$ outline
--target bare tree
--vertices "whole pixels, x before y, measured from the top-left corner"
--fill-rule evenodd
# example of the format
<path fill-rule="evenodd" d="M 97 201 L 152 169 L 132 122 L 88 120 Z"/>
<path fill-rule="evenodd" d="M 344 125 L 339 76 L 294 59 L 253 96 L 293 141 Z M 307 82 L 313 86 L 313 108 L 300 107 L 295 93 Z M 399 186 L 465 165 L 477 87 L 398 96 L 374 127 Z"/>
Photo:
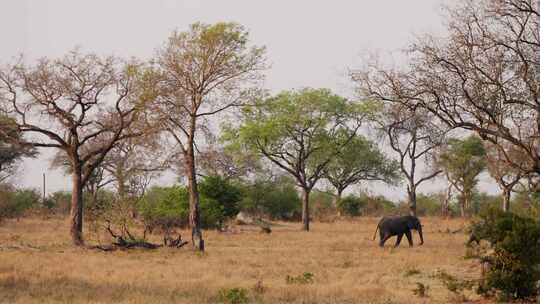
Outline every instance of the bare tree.
<path fill-rule="evenodd" d="M 212 146 L 197 155 L 197 163 L 199 163 L 201 175 L 215 175 L 223 177 L 227 180 L 234 179 L 239 179 L 257 171 L 260 169 L 259 159 L 253 155 L 244 155 L 236 154 L 219 147 Z"/>
<path fill-rule="evenodd" d="M 398 156 L 398 160 L 400 168 L 407 182 L 407 191 L 410 214 L 416 216 L 416 196 L 417 188 L 423 183 L 434 178 L 442 172 L 442 170 L 436 169 L 429 169 L 429 164 L 433 162 L 435 149 L 444 143 L 445 131 L 433 122 L 433 116 L 426 111 L 420 109 L 412 110 L 399 104 L 384 103 L 383 108 L 379 115 L 375 119 L 379 129 L 385 134 L 391 148 Z M 363 82 L 359 82 L 365 95 L 372 96 L 382 99 L 376 91 L 372 91 L 370 86 L 363 86 Z M 425 172 L 418 172 L 418 166 L 420 161 L 428 165 Z"/>
<path fill-rule="evenodd" d="M 486 154 L 485 156 L 487 168 L 490 175 L 497 183 L 499 187 L 502 191 L 503 203 L 502 207 L 504 211 L 509 211 L 510 207 L 510 200 L 513 189 L 520 181 L 524 176 L 523 172 L 508 162 L 505 153 L 511 157 L 516 163 L 520 160 L 525 161 L 528 159 L 513 147 L 514 146 L 502 148 L 500 143 L 496 145 L 489 142 L 484 142 Z"/>
<path fill-rule="evenodd" d="M 129 138 L 115 145 L 103 163 L 102 166 L 116 186 L 117 193 L 120 199 L 134 198 L 143 196 L 151 180 L 159 176 L 164 170 L 168 168 L 170 156 L 161 145 L 162 143 L 159 136 L 156 132 L 150 131 L 142 136 Z"/>
<path fill-rule="evenodd" d="M 242 26 L 232 23 L 219 23 L 212 25 L 196 23 L 186 32 L 174 32 L 163 47 L 159 50 L 156 61 L 156 69 L 160 77 L 157 88 L 156 99 L 165 129 L 176 142 L 183 157 L 183 165 L 187 174 L 190 208 L 189 224 L 192 229 L 192 243 L 196 249 L 204 251 L 204 243 L 200 227 L 199 196 L 197 185 L 196 146 L 197 137 L 202 131 L 210 129 L 205 119 L 243 103 L 257 92 L 261 78 L 260 72 L 266 68 L 264 53 L 264 48 L 248 46 L 248 33 Z"/>
<path fill-rule="evenodd" d="M 476 132 L 483 139 L 497 145 L 507 162 L 525 174 L 532 172 L 540 173 L 540 60 L 540 2 L 536 0 L 464 0 L 448 11 L 448 36 L 443 39 L 430 36 L 423 37 L 413 44 L 408 54 L 410 66 L 403 70 L 372 67 L 368 77 L 364 77 L 367 81 L 383 85 L 376 90 L 383 99 L 406 104 L 411 107 L 423 107 L 451 128 L 462 128 Z M 518 150 L 528 161 L 515 160 L 511 155 L 511 150 Z"/>
<path fill-rule="evenodd" d="M 0 91 L 2 110 L 15 120 L 19 131 L 27 135 L 21 143 L 28 146 L 60 149 L 68 159 L 72 174 L 72 195 L 70 223 L 70 233 L 74 245 L 83 245 L 83 208 L 82 191 L 96 169 L 116 143 L 134 135 L 126 132 L 131 124 L 139 118 L 138 112 L 141 107 L 138 101 L 135 86 L 139 68 L 138 63 L 122 63 L 114 57 L 101 57 L 91 54 L 82 54 L 74 51 L 57 60 L 41 59 L 34 65 L 28 66 L 20 62 L 5 67 L 0 70 Z"/>

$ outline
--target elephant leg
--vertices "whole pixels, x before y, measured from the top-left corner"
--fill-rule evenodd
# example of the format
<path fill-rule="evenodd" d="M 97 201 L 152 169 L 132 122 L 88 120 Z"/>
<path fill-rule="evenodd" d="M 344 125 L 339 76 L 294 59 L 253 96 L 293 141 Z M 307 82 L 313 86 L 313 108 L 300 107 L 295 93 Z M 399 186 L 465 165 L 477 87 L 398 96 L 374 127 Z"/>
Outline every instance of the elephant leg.
<path fill-rule="evenodd" d="M 391 235 L 387 233 L 383 234 L 381 234 L 381 239 L 379 245 L 380 247 L 384 247 L 384 243 L 391 237 Z"/>
<path fill-rule="evenodd" d="M 400 243 L 403 236 L 403 234 L 399 234 L 397 237 L 397 240 L 394 246 L 394 247 L 398 247 Z"/>
<path fill-rule="evenodd" d="M 410 230 L 407 230 L 405 233 L 410 247 L 413 247 L 413 242 L 412 235 Z"/>

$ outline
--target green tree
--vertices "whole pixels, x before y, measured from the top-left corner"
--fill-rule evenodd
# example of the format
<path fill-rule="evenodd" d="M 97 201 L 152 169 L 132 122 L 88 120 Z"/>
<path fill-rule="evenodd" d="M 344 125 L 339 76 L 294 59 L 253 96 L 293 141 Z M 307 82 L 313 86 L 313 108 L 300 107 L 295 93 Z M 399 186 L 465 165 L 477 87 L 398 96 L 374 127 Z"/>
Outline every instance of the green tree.
<path fill-rule="evenodd" d="M 242 26 L 234 23 L 217 23 L 213 25 L 195 23 L 185 32 L 174 32 L 159 51 L 156 60 L 157 65 L 155 71 L 157 75 L 155 85 L 149 85 L 150 93 L 156 100 L 156 109 L 165 130 L 178 145 L 181 156 L 181 166 L 185 172 L 189 192 L 190 212 L 190 226 L 192 230 L 192 241 L 194 248 L 204 251 L 204 241 L 200 228 L 199 193 L 197 183 L 196 150 L 196 135 L 209 133 L 209 128 L 205 125 L 206 119 L 233 107 L 240 106 L 259 92 L 259 82 L 262 70 L 266 69 L 265 51 L 263 47 L 250 46 L 248 38 L 249 34 Z"/>
<path fill-rule="evenodd" d="M 241 200 L 241 189 L 227 180 L 220 176 L 206 176 L 202 181 L 199 186 L 201 195 L 214 200 L 218 202 L 223 208 L 223 213 L 225 217 L 230 217 L 234 216 L 238 213 L 239 209 L 238 205 Z"/>
<path fill-rule="evenodd" d="M 17 165 L 17 161 L 24 157 L 31 157 L 35 156 L 36 152 L 32 147 L 21 145 L 22 137 L 22 132 L 18 129 L 15 121 L 7 116 L 0 115 L 0 129 L 2 130 L 0 133 L 0 183 L 4 182 L 15 173 Z"/>
<path fill-rule="evenodd" d="M 362 181 L 374 181 L 378 180 L 393 184 L 397 182 L 399 177 L 399 164 L 395 161 L 388 159 L 378 148 L 375 144 L 361 135 L 351 136 L 345 132 L 337 135 L 343 137 L 341 141 L 345 142 L 350 138 L 348 142 L 335 157 L 333 157 L 324 171 L 324 176 L 332 185 L 336 191 L 336 195 L 333 203 L 334 207 L 337 207 L 342 196 L 343 191 L 350 186 L 360 183 Z"/>
<path fill-rule="evenodd" d="M 289 220 L 293 219 L 295 215 L 299 213 L 300 209 L 301 200 L 295 187 L 294 180 L 288 176 L 279 176 L 270 180 L 258 178 L 251 183 L 244 186 L 242 190 L 242 199 L 239 205 L 240 209 L 246 211 L 260 215 L 264 214 L 268 216 L 272 219 Z"/>
<path fill-rule="evenodd" d="M 441 152 L 439 162 L 441 166 L 444 170 L 447 178 L 454 188 L 458 190 L 461 194 L 460 201 L 460 209 L 462 217 L 466 215 L 467 210 L 470 210 L 475 186 L 478 182 L 478 175 L 486 169 L 485 154 L 485 150 L 481 139 L 475 136 L 470 136 L 464 139 L 450 139 L 446 148 Z"/>
<path fill-rule="evenodd" d="M 364 112 L 347 100 L 324 89 L 303 89 L 298 91 L 283 92 L 273 97 L 257 101 L 255 105 L 247 108 L 244 112 L 242 125 L 236 129 L 230 128 L 224 138 L 229 141 L 240 150 L 253 151 L 259 154 L 295 178 L 296 183 L 302 190 L 302 213 L 303 229 L 309 232 L 309 194 L 318 181 L 323 177 L 324 171 L 330 162 L 356 133 L 359 127 Z M 349 138 L 337 135 L 353 125 Z"/>
<path fill-rule="evenodd" d="M 151 187 L 139 202 L 139 211 L 145 223 L 146 228 L 158 228 L 167 229 L 173 227 L 186 227 L 189 223 L 189 191 L 185 186 L 176 185 L 171 187 Z M 201 204 L 200 208 L 202 216 L 201 228 L 217 228 L 224 221 L 224 213 L 223 206 L 215 200 L 201 195 Z"/>

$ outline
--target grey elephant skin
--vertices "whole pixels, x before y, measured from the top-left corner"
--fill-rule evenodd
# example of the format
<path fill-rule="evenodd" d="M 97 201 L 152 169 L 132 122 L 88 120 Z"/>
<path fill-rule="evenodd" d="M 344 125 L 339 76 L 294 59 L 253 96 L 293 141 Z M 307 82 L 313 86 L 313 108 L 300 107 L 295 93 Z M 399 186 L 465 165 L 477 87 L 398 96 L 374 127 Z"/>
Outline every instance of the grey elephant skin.
<path fill-rule="evenodd" d="M 409 216 L 384 217 L 380 220 L 375 231 L 373 238 L 373 240 L 375 239 L 377 230 L 379 230 L 380 239 L 379 246 L 383 247 L 385 242 L 392 236 L 397 236 L 397 240 L 394 247 L 398 247 L 404 234 L 406 236 L 410 247 L 414 246 L 413 245 L 411 230 L 417 230 L 420 238 L 420 246 L 424 243 L 422 230 L 422 226 L 419 219 L 417 217 L 408 215 Z"/>

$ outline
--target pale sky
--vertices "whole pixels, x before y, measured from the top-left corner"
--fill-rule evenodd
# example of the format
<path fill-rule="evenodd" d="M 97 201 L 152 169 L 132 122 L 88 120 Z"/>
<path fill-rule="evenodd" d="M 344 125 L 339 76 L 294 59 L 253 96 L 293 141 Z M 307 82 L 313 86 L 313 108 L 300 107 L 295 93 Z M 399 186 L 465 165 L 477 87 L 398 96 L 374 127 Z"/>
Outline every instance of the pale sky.
<path fill-rule="evenodd" d="M 274 92 L 303 87 L 325 87 L 348 97 L 354 97 L 346 71 L 360 64 L 362 55 L 369 51 L 390 52 L 406 47 L 415 34 L 429 33 L 442 34 L 444 21 L 441 15 L 441 4 L 452 0 L 336 0 L 332 1 L 312 0 L 202 0 L 92 0 L 1 0 L 0 5 L 0 35 L 2 42 L 0 49 L 0 64 L 8 62 L 22 52 L 28 58 L 61 56 L 75 47 L 81 47 L 83 51 L 126 57 L 134 56 L 146 59 L 152 56 L 156 48 L 162 44 L 173 30 L 186 30 L 189 24 L 196 22 L 212 23 L 222 21 L 233 21 L 244 25 L 250 32 L 251 41 L 258 45 L 265 45 L 271 68 L 267 71 L 266 88 Z M 48 180 L 47 192 L 70 189 L 70 179 L 62 176 L 60 172 L 49 169 L 48 157 L 52 154 L 47 152 L 37 159 L 26 161 L 16 181 L 19 186 L 41 188 L 41 174 L 46 173 Z M 370 190 L 395 199 L 404 197 L 404 187 L 389 188 L 379 185 Z M 482 190 L 497 191 L 495 186 L 485 180 L 480 185 Z M 432 190 L 440 188 L 442 182 L 435 182 L 421 190 Z M 170 183 L 172 178 L 164 178 L 161 183 Z"/>

